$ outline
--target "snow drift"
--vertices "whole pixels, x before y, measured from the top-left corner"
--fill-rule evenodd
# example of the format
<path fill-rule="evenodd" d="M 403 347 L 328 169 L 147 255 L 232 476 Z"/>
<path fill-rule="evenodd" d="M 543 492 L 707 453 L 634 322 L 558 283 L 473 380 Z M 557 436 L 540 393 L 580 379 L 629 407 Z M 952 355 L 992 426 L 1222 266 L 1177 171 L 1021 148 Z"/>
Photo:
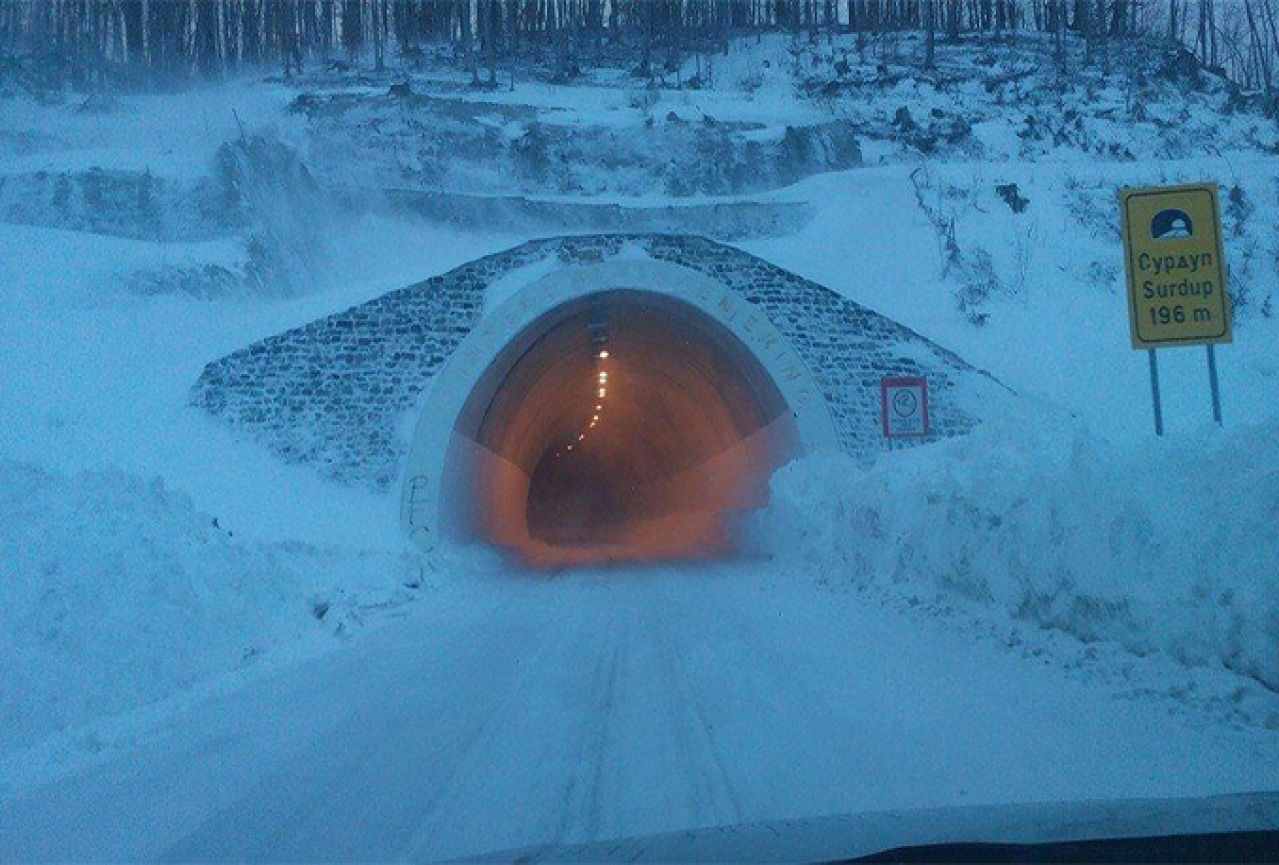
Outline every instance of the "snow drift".
<path fill-rule="evenodd" d="M 413 563 L 385 555 L 322 550 L 301 543 L 284 546 L 240 541 L 194 507 L 186 496 L 166 489 L 159 478 L 150 481 L 115 471 L 85 472 L 68 477 L 23 464 L 0 461 L 0 707 L 0 750 L 23 747 L 54 731 L 141 706 L 211 676 L 240 668 L 272 649 L 303 638 L 330 640 L 358 618 L 362 606 L 403 602 L 413 595 L 402 583 L 415 584 Z"/>
<path fill-rule="evenodd" d="M 847 581 L 860 588 L 880 585 L 907 593 L 933 593 L 996 606 L 1014 618 L 1067 632 L 1085 641 L 1115 641 L 1139 655 L 1160 651 L 1186 664 L 1224 667 L 1279 690 L 1279 422 L 1228 432 L 1207 431 L 1118 451 L 1066 416 L 1024 413 L 993 420 L 971 435 L 937 445 L 886 454 L 868 468 L 842 456 L 818 455 L 785 467 L 773 479 L 773 503 L 757 520 L 765 545 L 781 558 L 812 565 L 829 580 Z"/>

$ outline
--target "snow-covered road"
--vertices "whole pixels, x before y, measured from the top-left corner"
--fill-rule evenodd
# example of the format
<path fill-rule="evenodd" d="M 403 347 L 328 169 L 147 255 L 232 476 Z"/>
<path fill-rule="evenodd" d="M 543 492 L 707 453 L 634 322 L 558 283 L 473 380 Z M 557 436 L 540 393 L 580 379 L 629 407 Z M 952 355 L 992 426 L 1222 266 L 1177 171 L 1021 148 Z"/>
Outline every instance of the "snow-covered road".
<path fill-rule="evenodd" d="M 239 860 L 438 859 L 558 840 L 563 843 L 763 819 L 882 809 L 1004 802 L 1187 795 L 1279 788 L 1279 739 L 1271 732 L 1229 727 L 1147 697 L 1121 696 L 1109 686 L 917 617 L 905 617 L 858 593 L 813 590 L 812 577 L 787 575 L 766 564 L 725 562 L 692 567 L 489 579 L 437 606 L 428 594 L 409 615 L 334 653 L 317 658 L 175 715 L 136 750 L 0 803 L 0 859 Z"/>

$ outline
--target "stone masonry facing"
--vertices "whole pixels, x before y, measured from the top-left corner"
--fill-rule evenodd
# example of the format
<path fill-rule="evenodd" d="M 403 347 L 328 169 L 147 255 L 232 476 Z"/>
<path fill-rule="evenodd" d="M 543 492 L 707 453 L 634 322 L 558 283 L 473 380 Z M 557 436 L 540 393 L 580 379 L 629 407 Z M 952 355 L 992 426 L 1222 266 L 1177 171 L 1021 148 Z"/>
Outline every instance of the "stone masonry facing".
<path fill-rule="evenodd" d="M 193 388 L 192 402 L 233 426 L 248 432 L 287 461 L 311 464 L 330 479 L 388 489 L 398 477 L 409 443 L 404 438 L 405 419 L 425 409 L 419 404 L 432 378 L 482 317 L 486 287 L 508 273 L 554 258 L 566 265 L 598 263 L 639 250 L 650 258 L 688 268 L 718 281 L 756 307 L 789 340 L 823 394 L 842 448 L 855 457 L 963 433 L 978 423 L 977 408 L 956 397 L 956 387 L 966 377 L 990 377 L 916 333 L 824 287 L 732 247 L 692 235 L 609 234 L 538 239 L 477 260 L 347 310 L 252 344 L 208 365 Z M 925 376 L 929 381 L 931 436 L 917 440 L 887 440 L 881 431 L 879 382 L 883 376 Z"/>

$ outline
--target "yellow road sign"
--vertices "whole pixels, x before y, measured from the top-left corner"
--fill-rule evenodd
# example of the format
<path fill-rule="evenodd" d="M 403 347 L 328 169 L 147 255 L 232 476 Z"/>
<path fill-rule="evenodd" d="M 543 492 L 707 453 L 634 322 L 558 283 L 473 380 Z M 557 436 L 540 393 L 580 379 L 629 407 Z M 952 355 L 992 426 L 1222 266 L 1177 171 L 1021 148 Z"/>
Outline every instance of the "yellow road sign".
<path fill-rule="evenodd" d="M 1145 349 L 1169 346 L 1226 343 L 1232 342 L 1231 319 L 1220 227 L 1217 186 L 1213 183 L 1183 186 L 1121 189 L 1120 193 L 1132 343 L 1134 348 Z"/>

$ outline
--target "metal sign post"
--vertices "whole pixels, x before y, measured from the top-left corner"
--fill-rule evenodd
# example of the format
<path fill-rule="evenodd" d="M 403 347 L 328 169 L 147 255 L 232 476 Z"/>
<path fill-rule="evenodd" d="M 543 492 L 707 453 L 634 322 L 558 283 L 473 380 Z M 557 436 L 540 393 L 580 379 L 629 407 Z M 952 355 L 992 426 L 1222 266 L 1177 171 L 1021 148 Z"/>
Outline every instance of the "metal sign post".
<path fill-rule="evenodd" d="M 1219 427 L 1223 424 L 1214 344 L 1209 343 L 1206 348 L 1209 376 L 1212 400 L 1213 416 L 1215 422 Z"/>
<path fill-rule="evenodd" d="M 1156 435 L 1163 436 L 1163 423 L 1157 364 L 1156 350 L 1152 348 L 1148 350 L 1153 411 Z"/>

